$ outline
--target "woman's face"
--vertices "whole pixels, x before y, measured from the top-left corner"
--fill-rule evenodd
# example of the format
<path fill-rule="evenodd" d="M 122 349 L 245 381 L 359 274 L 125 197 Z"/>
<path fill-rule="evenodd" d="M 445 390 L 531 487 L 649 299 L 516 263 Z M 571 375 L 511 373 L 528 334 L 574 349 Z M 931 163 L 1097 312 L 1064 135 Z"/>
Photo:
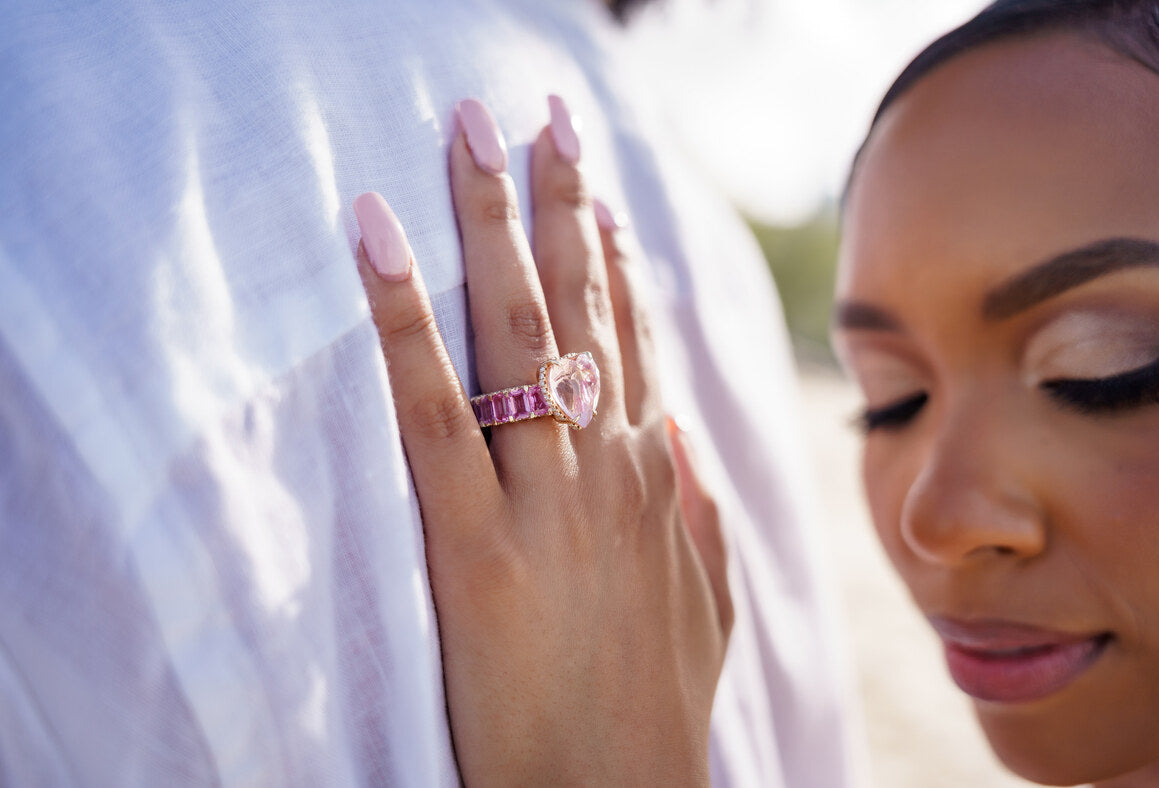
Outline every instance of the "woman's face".
<path fill-rule="evenodd" d="M 864 480 L 876 529 L 894 565 L 944 641 L 949 672 L 973 701 L 990 742 L 1007 766 L 1033 780 L 1067 784 L 1134 772 L 1159 762 L 1159 76 L 1072 33 L 1053 34 L 989 45 L 953 59 L 922 79 L 890 109 L 869 140 L 849 195 L 839 279 L 836 345 L 867 399 Z"/>

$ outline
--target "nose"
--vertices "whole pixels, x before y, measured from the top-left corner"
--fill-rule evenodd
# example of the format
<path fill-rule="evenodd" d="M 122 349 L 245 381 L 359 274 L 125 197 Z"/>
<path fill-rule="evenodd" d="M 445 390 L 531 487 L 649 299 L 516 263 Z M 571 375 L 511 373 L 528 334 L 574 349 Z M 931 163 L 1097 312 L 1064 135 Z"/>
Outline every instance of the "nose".
<path fill-rule="evenodd" d="M 1047 530 L 1043 507 L 1033 487 L 1028 469 L 1034 465 L 1029 446 L 1015 431 L 998 432 L 996 425 L 960 424 L 943 431 L 935 441 L 904 499 L 901 515 L 902 539 L 910 550 L 925 562 L 954 567 L 985 556 L 1005 555 L 1025 559 L 1039 554 L 1046 548 Z"/>

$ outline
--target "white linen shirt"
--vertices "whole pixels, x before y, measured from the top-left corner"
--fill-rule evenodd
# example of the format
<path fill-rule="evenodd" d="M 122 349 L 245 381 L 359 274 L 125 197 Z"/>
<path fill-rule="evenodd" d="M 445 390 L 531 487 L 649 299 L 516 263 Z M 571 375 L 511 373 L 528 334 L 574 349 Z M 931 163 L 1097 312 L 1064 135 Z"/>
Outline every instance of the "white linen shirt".
<path fill-rule="evenodd" d="M 453 359 L 470 393 L 477 393 L 459 242 L 447 185 L 446 156 L 455 100 L 478 96 L 493 110 L 511 148 L 511 173 L 526 200 L 529 144 L 547 121 L 546 94 L 560 93 L 583 122 L 584 167 L 595 194 L 629 213 L 651 289 L 668 408 L 689 420 L 727 525 L 737 621 L 713 716 L 711 767 L 716 786 L 842 786 L 853 778 L 843 659 L 803 512 L 793 427 L 795 389 L 778 305 L 757 249 L 742 223 L 671 147 L 645 86 L 632 78 L 632 48 L 598 3 L 557 0 L 78 2 L 15 0 L 0 27 L 0 785 L 345 785 L 456 786 L 421 524 L 398 434 L 389 381 L 352 256 L 359 237 L 350 203 L 361 191 L 381 191 L 405 226 Z"/>

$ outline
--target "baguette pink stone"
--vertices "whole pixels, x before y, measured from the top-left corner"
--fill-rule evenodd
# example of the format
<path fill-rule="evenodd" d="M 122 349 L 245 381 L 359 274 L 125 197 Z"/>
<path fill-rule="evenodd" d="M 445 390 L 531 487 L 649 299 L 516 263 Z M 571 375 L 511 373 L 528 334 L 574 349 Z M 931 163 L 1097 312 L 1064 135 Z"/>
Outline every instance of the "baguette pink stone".
<path fill-rule="evenodd" d="M 550 415 L 550 409 L 537 383 L 472 398 L 471 403 L 480 425 L 486 427 Z"/>
<path fill-rule="evenodd" d="M 596 414 L 600 389 L 599 372 L 591 353 L 574 353 L 546 362 L 540 369 L 538 383 L 515 387 L 471 398 L 471 403 L 480 426 L 489 427 L 551 415 L 558 421 L 576 429 L 585 428 Z"/>

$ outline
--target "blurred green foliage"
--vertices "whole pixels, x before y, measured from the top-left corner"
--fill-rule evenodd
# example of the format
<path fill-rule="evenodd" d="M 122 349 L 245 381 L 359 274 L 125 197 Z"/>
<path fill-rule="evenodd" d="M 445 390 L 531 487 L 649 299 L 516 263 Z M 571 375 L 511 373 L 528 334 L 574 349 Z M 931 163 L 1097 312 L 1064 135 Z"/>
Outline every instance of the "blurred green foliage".
<path fill-rule="evenodd" d="M 822 362 L 832 362 L 834 358 L 828 340 L 829 323 L 832 306 L 838 241 L 838 223 L 836 209 L 824 208 L 804 223 L 794 226 L 773 226 L 750 220 L 750 225 L 763 251 L 777 285 L 784 306 L 786 319 L 798 355 L 803 359 Z"/>

